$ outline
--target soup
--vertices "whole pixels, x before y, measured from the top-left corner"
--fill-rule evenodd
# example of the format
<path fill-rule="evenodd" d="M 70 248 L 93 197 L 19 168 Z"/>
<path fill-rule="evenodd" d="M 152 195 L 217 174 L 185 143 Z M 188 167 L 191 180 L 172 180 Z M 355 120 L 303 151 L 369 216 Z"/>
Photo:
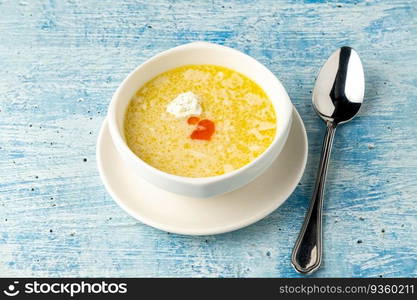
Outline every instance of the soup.
<path fill-rule="evenodd" d="M 206 177 L 224 174 L 245 166 L 265 151 L 274 139 L 276 131 L 276 113 L 270 100 L 260 86 L 246 76 L 228 68 L 212 65 L 187 65 L 164 72 L 146 83 L 132 97 L 125 114 L 124 131 L 127 144 L 136 155 L 148 164 L 162 171 L 176 175 L 190 177 Z"/>

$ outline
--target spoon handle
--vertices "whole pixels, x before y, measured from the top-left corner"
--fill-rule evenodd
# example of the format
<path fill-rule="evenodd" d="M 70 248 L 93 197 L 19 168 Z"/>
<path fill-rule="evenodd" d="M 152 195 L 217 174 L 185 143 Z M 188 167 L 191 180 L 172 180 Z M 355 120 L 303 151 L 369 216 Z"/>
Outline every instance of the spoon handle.
<path fill-rule="evenodd" d="M 326 134 L 324 138 L 319 168 L 317 175 L 314 192 L 311 200 L 309 209 L 307 213 L 301 230 L 292 253 L 292 257 L 291 258 L 293 267 L 299 272 L 305 274 L 309 274 L 315 271 L 320 267 L 322 254 L 322 218 L 323 196 L 329 159 L 336 129 L 336 125 L 328 121 Z"/>

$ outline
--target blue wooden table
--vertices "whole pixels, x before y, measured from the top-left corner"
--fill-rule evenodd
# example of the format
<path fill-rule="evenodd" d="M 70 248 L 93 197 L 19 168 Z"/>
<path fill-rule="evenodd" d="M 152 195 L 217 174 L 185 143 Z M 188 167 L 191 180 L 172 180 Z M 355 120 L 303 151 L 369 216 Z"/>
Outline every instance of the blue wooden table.
<path fill-rule="evenodd" d="M 317 72 L 330 53 L 342 45 L 350 45 L 358 51 L 363 61 L 367 80 L 365 103 L 359 117 L 338 130 L 329 173 L 325 204 L 324 249 L 324 266 L 313 276 L 366 277 L 417 276 L 417 38 L 417 3 L 413 1 L 382 0 L 370 1 L 351 0 L 339 1 L 202 1 L 75 1 L 0 1 L 0 276 L 60 276 L 283 277 L 297 277 L 290 264 L 290 253 L 306 212 L 314 181 L 324 128 L 311 106 L 311 93 Z M 121 81 L 135 66 L 162 50 L 196 40 L 210 41 L 236 48 L 258 59 L 274 72 L 283 83 L 306 125 L 310 149 L 306 171 L 300 185 L 284 205 L 262 221 L 239 231 L 216 236 L 194 237 L 169 234 L 141 224 L 118 207 L 104 189 L 96 169 L 95 148 L 97 135 L 113 93 Z"/>

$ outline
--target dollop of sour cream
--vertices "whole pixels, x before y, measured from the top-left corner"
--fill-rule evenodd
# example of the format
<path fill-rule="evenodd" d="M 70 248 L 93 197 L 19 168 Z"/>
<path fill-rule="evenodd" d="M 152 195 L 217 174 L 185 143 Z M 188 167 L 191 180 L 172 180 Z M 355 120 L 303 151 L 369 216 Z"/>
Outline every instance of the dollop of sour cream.
<path fill-rule="evenodd" d="M 171 114 L 172 114 L 177 118 L 182 118 L 194 115 L 199 115 L 202 113 L 202 109 L 199 98 L 193 92 L 189 91 L 190 92 L 181 93 L 168 104 L 166 111 Z"/>

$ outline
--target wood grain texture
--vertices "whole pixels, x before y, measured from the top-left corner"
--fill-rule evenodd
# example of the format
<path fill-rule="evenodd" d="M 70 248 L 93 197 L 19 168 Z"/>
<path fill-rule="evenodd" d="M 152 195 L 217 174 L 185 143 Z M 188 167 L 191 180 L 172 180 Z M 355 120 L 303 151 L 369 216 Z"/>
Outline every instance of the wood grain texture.
<path fill-rule="evenodd" d="M 338 130 L 332 155 L 325 201 L 324 266 L 313 276 L 364 277 L 417 276 L 417 154 L 416 98 L 417 94 L 417 5 L 415 1 L 386 0 L 368 1 L 351 0 L 339 1 L 183 1 L 12 1 L 0 0 L 0 276 L 91 276 L 296 277 L 290 263 L 290 254 L 306 211 L 318 162 L 324 126 L 311 108 L 311 92 L 317 72 L 330 53 L 342 45 L 350 45 L 357 50 L 363 60 L 367 82 L 365 103 L 358 118 Z M 160 51 L 195 40 L 205 40 L 237 48 L 261 61 L 282 81 L 306 125 L 310 150 L 307 170 L 298 188 L 283 206 L 262 221 L 239 231 L 216 236 L 192 237 L 169 234 L 143 225 L 123 212 L 108 195 L 101 183 L 96 166 L 95 151 L 96 138 L 112 94 L 126 75 L 137 65 Z"/>

